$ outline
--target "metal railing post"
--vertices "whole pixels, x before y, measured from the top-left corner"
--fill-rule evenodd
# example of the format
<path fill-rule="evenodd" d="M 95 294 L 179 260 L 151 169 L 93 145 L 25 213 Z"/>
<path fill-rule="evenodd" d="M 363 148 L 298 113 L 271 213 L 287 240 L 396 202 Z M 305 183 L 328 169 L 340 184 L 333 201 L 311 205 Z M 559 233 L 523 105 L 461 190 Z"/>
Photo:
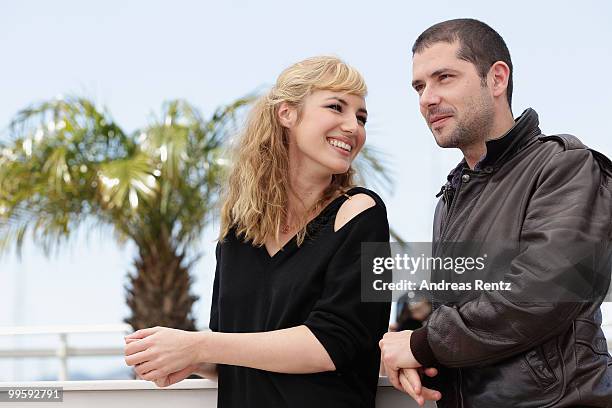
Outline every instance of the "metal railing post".
<path fill-rule="evenodd" d="M 59 381 L 68 381 L 68 372 L 67 357 L 68 353 L 67 334 L 65 333 L 59 333 L 60 341 L 60 345 L 58 351 L 58 356 L 60 360 Z"/>

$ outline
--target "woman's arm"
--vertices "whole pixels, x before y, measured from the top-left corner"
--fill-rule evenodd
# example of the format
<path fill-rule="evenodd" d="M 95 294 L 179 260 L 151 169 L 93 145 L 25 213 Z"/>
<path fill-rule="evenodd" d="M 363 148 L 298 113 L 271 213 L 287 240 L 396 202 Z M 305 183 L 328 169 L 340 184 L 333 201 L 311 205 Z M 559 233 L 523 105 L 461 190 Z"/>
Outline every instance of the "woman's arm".
<path fill-rule="evenodd" d="M 136 366 L 135 370 L 142 379 L 155 380 L 181 370 L 187 366 L 204 364 L 202 369 L 195 372 L 208 378 L 214 364 L 223 364 L 241 366 L 282 373 L 311 373 L 336 370 L 333 362 L 325 349 L 308 328 L 302 325 L 296 327 L 266 332 L 249 333 L 191 332 L 162 327 L 157 327 L 136 331 L 127 337 L 139 341 L 131 341 L 125 346 L 126 364 Z"/>
<path fill-rule="evenodd" d="M 211 380 L 216 381 L 218 377 L 217 364 L 211 363 L 202 363 L 197 366 L 198 368 L 193 373 L 203 378 Z"/>
<path fill-rule="evenodd" d="M 317 339 L 306 326 L 301 325 L 296 327 L 266 332 L 246 333 L 235 333 L 205 332 L 199 333 L 200 351 L 197 358 L 201 361 L 248 367 L 274 372 L 294 374 L 334 371 L 335 367 L 328 353 Z"/>

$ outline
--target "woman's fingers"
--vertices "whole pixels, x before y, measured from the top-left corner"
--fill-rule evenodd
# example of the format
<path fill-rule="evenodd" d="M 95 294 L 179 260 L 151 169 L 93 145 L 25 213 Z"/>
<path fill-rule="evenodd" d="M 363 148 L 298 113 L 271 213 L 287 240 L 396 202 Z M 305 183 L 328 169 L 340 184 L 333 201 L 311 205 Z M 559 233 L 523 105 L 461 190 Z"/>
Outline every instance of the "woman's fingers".
<path fill-rule="evenodd" d="M 167 386 L 171 384 L 168 383 L 168 376 L 163 378 L 155 380 L 154 383 L 155 383 L 157 387 L 162 388 Z"/>
<path fill-rule="evenodd" d="M 143 363 L 149 360 L 150 356 L 148 352 L 146 350 L 142 351 L 141 351 L 134 354 L 128 354 L 126 351 L 125 363 L 129 366 L 134 366 L 134 365 Z"/>
<path fill-rule="evenodd" d="M 148 336 L 153 334 L 161 329 L 160 327 L 151 327 L 153 328 L 149 328 L 138 330 L 124 337 L 127 339 L 129 338 L 132 339 L 141 339 Z"/>
<path fill-rule="evenodd" d="M 134 368 L 137 374 L 141 376 L 142 376 L 147 373 L 156 369 L 157 369 L 156 365 L 154 362 L 148 361 L 141 364 L 136 365 Z"/>
<path fill-rule="evenodd" d="M 167 373 L 160 369 L 155 369 L 155 370 L 147 372 L 146 374 L 141 375 L 141 376 L 144 380 L 153 381 L 161 379 L 167 375 Z"/>
<path fill-rule="evenodd" d="M 195 371 L 196 367 L 192 366 L 189 366 L 177 372 L 169 374 L 167 378 L 168 378 L 168 381 L 166 385 L 167 386 L 177 383 L 183 380 L 193 373 Z"/>
<path fill-rule="evenodd" d="M 135 340 L 137 341 L 132 341 L 124 346 L 124 353 L 127 357 L 128 356 L 141 352 L 145 351 L 148 347 L 149 343 L 145 340 Z"/>

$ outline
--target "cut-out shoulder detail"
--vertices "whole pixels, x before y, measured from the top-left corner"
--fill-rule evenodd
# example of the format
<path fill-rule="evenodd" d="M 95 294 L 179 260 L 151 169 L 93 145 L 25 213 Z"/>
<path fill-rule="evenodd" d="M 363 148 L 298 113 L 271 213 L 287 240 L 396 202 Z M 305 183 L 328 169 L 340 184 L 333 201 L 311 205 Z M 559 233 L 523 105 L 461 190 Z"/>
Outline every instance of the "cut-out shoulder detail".
<path fill-rule="evenodd" d="M 352 196 L 343 203 L 337 212 L 334 225 L 334 231 L 337 232 L 352 219 L 367 209 L 375 206 L 376 204 L 375 200 L 370 196 L 364 193 L 360 193 Z"/>

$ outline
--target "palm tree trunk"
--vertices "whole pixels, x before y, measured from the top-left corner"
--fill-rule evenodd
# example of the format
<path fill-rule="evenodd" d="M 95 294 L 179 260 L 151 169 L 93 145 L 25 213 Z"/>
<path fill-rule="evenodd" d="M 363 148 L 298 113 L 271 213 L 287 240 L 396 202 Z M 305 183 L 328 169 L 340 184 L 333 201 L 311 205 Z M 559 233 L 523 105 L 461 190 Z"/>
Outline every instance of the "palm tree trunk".
<path fill-rule="evenodd" d="M 192 305 L 199 298 L 190 294 L 190 289 L 192 281 L 189 271 L 190 265 L 184 265 L 185 254 L 174 249 L 168 239 L 164 239 L 165 234 L 161 234 L 157 240 L 139 248 L 139 256 L 134 260 L 135 274 L 128 274 L 129 284 L 125 286 L 127 293 L 127 303 L 131 310 L 132 315 L 124 320 L 136 330 L 149 327 L 162 326 L 191 331 L 196 330 L 195 323 L 192 313 Z"/>

